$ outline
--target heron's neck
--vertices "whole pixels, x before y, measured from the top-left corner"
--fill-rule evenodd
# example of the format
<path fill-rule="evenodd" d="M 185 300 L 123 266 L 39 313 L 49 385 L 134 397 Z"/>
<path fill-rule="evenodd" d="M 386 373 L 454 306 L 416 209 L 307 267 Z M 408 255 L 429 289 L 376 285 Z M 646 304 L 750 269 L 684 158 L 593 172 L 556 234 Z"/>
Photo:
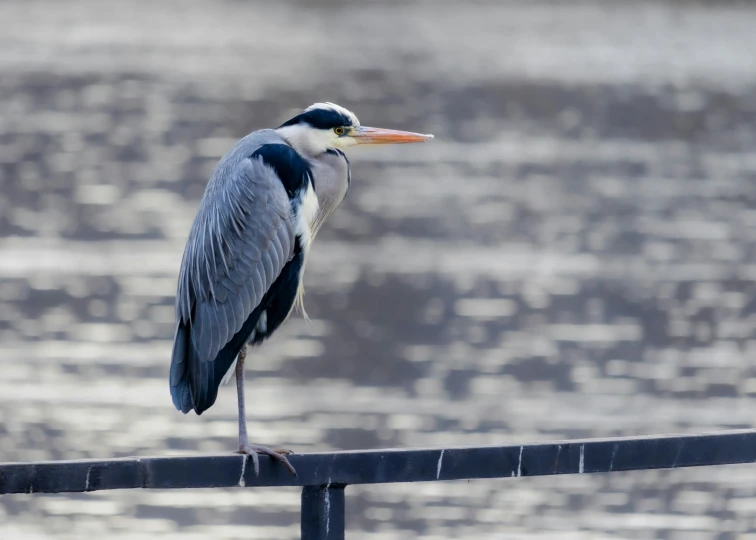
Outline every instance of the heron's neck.
<path fill-rule="evenodd" d="M 344 153 L 335 150 L 331 150 L 320 155 L 309 159 L 312 168 L 314 189 L 318 200 L 319 210 L 312 226 L 313 236 L 323 223 L 344 199 L 350 182 L 350 172 L 349 163 Z"/>

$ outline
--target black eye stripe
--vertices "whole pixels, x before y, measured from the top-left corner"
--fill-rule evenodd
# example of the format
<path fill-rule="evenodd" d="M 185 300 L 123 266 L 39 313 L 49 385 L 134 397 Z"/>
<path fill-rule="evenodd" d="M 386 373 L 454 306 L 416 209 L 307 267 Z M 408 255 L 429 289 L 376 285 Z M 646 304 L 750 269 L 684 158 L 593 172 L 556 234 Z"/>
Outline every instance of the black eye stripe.
<path fill-rule="evenodd" d="M 295 125 L 305 123 L 316 129 L 331 129 L 339 127 L 350 127 L 352 124 L 352 119 L 340 112 L 332 109 L 314 109 L 302 113 L 284 123 L 280 127 Z"/>

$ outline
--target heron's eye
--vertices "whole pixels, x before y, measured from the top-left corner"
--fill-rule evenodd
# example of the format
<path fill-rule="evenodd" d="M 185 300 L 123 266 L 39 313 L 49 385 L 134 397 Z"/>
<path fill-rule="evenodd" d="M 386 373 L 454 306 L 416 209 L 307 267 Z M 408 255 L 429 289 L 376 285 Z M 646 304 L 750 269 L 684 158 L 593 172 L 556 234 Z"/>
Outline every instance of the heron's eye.
<path fill-rule="evenodd" d="M 338 127 L 334 128 L 334 133 L 339 136 L 343 135 L 345 132 L 345 128 L 341 127 Z"/>

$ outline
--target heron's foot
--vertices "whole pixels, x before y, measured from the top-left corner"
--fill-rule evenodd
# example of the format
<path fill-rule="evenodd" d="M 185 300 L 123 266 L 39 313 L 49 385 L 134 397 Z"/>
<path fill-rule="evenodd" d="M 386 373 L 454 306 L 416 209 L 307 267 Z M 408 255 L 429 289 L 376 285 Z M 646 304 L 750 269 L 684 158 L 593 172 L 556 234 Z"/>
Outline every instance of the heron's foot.
<path fill-rule="evenodd" d="M 294 477 L 297 476 L 296 471 L 290 463 L 286 456 L 294 453 L 290 450 L 284 449 L 272 449 L 265 446 L 250 444 L 245 444 L 240 446 L 236 453 L 249 455 L 253 463 L 255 474 L 259 476 L 259 461 L 258 454 L 267 455 L 285 466 Z"/>

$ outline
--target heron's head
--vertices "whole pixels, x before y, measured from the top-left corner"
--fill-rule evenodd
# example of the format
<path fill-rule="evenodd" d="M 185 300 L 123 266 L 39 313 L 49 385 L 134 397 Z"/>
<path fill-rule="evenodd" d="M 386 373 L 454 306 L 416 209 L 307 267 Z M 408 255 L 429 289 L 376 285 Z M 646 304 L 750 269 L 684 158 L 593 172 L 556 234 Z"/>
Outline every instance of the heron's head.
<path fill-rule="evenodd" d="M 402 131 L 361 126 L 355 114 L 341 106 L 331 103 L 315 103 L 301 113 L 278 127 L 277 132 L 298 151 L 314 156 L 333 149 L 344 149 L 355 145 L 370 144 L 391 144 L 421 142 L 429 141 L 434 136 Z"/>

